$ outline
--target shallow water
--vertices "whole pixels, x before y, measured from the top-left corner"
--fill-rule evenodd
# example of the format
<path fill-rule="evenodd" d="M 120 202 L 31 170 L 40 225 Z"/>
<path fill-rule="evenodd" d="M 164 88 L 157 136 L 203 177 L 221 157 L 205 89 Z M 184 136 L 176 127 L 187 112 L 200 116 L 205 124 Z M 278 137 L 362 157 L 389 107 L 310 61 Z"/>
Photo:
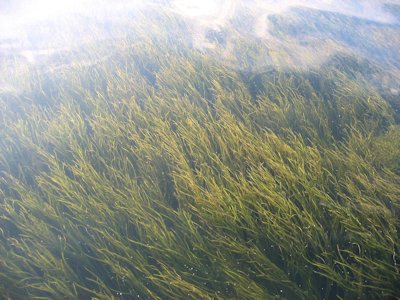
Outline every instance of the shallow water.
<path fill-rule="evenodd" d="M 394 1 L 352 1 L 343 3 L 328 1 L 172 1 L 102 3 L 82 2 L 76 5 L 42 1 L 35 6 L 23 1 L 0 6 L 0 225 L 0 299 L 339 299 L 396 299 L 399 295 L 400 108 L 400 43 L 399 4 Z"/>

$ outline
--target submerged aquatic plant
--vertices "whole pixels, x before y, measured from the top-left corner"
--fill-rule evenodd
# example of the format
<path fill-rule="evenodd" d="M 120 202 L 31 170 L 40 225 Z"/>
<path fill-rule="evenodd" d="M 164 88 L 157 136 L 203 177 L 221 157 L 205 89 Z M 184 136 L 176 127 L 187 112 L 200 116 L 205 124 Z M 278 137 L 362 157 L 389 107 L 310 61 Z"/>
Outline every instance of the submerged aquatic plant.
<path fill-rule="evenodd" d="M 144 27 L 149 21 L 137 21 L 131 35 L 116 40 L 109 57 L 93 65 L 75 64 L 58 73 L 40 69 L 22 70 L 17 60 L 6 73 L 14 71 L 24 93 L 0 94 L 0 294 L 5 299 L 134 299 L 265 299 L 277 297 L 291 299 L 317 299 L 394 298 L 400 295 L 399 251 L 400 175 L 400 130 L 391 104 L 365 82 L 334 66 L 323 73 L 274 70 L 253 74 L 236 70 L 191 47 L 179 34 L 184 34 L 181 23 L 170 16 L 154 23 L 150 36 Z M 99 45 L 94 41 L 83 49 L 88 58 Z M 164 24 L 176 27 L 174 36 L 162 29 Z"/>

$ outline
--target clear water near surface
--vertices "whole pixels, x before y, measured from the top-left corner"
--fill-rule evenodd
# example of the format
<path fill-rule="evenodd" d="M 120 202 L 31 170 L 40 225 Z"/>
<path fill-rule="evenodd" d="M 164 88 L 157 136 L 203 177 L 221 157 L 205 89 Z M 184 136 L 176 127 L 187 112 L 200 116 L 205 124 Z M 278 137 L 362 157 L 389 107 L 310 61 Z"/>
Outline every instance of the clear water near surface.
<path fill-rule="evenodd" d="M 396 299 L 400 294 L 399 286 L 400 110 L 400 27 L 399 20 L 400 4 L 394 1 L 172 1 L 67 2 L 4 2 L 0 4 L 0 299 L 271 299 Z"/>

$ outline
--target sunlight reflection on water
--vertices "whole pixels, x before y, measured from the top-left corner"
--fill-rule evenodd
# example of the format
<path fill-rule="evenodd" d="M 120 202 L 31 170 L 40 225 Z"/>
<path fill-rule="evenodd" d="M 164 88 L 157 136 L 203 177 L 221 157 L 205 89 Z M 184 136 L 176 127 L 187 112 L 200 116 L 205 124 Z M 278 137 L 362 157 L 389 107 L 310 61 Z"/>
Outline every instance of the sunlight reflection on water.
<path fill-rule="evenodd" d="M 56 1 L 44 0 L 34 1 L 20 0 L 7 7 L 0 6 L 0 58 L 11 58 L 22 59 L 26 62 L 32 64 L 39 63 L 49 57 L 78 48 L 90 39 L 97 39 L 101 40 L 106 38 L 107 25 L 119 19 L 122 13 L 133 11 L 145 3 L 135 0 L 127 2 L 123 1 L 110 2 L 89 0 L 70 0 Z M 93 28 L 105 30 L 97 35 L 93 32 Z"/>
<path fill-rule="evenodd" d="M 384 10 L 380 1 L 355 0 L 351 1 L 313 0 L 217 0 L 122 0 L 111 1 L 101 0 L 39 0 L 35 1 L 17 0 L 7 9 L 3 9 L 0 3 L 0 59 L 6 57 L 16 57 L 30 64 L 40 63 L 60 52 L 64 53 L 70 49 L 77 49 L 89 39 L 103 39 L 114 38 L 116 33 L 112 31 L 107 32 L 107 26 L 113 27 L 121 18 L 121 14 L 133 12 L 137 9 L 145 9 L 164 10 L 184 19 L 190 25 L 194 47 L 201 49 L 215 49 L 216 45 L 207 39 L 207 35 L 211 29 L 223 34 L 225 29 L 238 14 L 245 12 L 249 15 L 255 23 L 246 28 L 246 34 L 252 35 L 272 45 L 279 43 L 271 37 L 268 16 L 275 14 L 287 14 L 291 8 L 299 6 L 335 12 L 364 19 L 382 22 L 393 22 L 393 17 L 389 12 Z M 234 45 L 227 35 L 223 57 L 230 57 Z M 92 33 L 93 26 L 99 26 L 102 31 L 97 36 Z M 297 55 L 297 49 L 291 44 L 290 49 Z M 130 22 L 135 19 L 131 17 Z"/>

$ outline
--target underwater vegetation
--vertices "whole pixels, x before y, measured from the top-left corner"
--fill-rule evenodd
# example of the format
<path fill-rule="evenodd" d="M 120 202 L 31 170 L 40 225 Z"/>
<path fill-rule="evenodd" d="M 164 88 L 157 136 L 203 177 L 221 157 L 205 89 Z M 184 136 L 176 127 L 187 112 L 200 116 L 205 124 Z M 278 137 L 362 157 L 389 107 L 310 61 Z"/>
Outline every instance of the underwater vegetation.
<path fill-rule="evenodd" d="M 318 44 L 322 40 L 333 40 L 340 44 L 345 45 L 346 49 L 352 49 L 372 60 L 378 61 L 388 68 L 395 67 L 399 68 L 400 51 L 397 49 L 400 42 L 400 26 L 398 23 L 390 24 L 347 16 L 330 12 L 300 8 L 291 10 L 292 17 L 290 19 L 285 15 L 274 15 L 269 17 L 272 25 L 271 31 L 275 35 L 287 38 L 294 38 L 302 42 L 302 44 Z M 396 12 L 395 8 L 390 11 Z"/>
<path fill-rule="evenodd" d="M 381 71 L 354 57 L 338 56 L 319 70 L 305 71 L 271 68 L 257 72 L 238 70 L 191 46 L 183 36 L 187 34 L 184 24 L 172 17 L 155 16 L 156 21 L 138 15 L 132 33 L 106 43 L 89 41 L 75 53 L 62 53 L 54 58 L 60 62 L 78 62 L 59 69 L 25 64 L 21 60 L 1 57 L 0 74 L 18 87 L 0 91 L 0 296 L 4 299 L 380 299 L 400 298 L 400 154 L 399 99 L 392 95 L 390 99 L 369 80 Z M 225 44 L 225 33 L 210 30 L 207 37 Z M 100 53 L 108 53 L 107 58 L 85 63 Z"/>

